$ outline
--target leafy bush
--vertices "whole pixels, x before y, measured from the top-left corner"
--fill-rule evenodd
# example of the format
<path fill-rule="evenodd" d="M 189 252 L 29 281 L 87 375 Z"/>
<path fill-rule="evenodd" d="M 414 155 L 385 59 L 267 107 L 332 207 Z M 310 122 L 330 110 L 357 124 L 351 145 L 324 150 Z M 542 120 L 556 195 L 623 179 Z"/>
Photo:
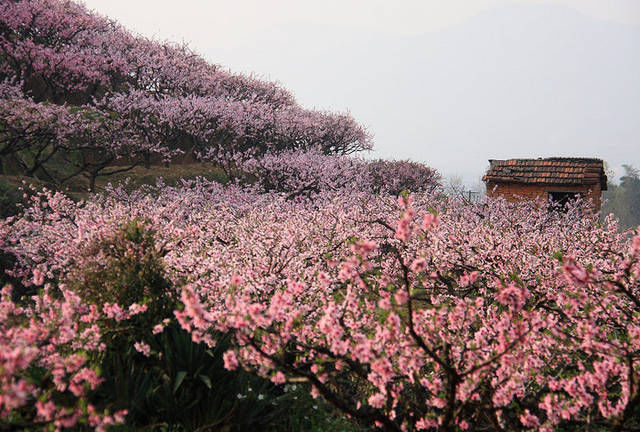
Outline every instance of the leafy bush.
<path fill-rule="evenodd" d="M 96 240 L 88 245 L 76 259 L 79 267 L 71 270 L 66 284 L 79 295 L 85 302 L 102 307 L 106 303 L 115 303 L 121 306 L 128 307 L 133 304 L 147 305 L 149 313 L 156 319 L 170 317 L 175 295 L 171 292 L 172 288 L 164 273 L 162 257 L 165 252 L 156 241 L 156 232 L 140 219 L 132 219 L 121 226 L 115 233 Z"/>

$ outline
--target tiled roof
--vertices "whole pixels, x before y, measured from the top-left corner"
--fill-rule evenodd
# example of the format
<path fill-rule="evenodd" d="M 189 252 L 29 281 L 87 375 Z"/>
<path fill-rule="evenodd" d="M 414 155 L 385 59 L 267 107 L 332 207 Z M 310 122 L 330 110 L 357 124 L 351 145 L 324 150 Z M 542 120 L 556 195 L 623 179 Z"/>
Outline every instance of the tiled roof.
<path fill-rule="evenodd" d="M 482 181 L 517 183 L 556 185 L 587 185 L 600 183 L 602 190 L 606 190 L 607 180 L 602 160 L 593 158 L 542 158 L 536 159 L 489 160 L 490 166 Z"/>

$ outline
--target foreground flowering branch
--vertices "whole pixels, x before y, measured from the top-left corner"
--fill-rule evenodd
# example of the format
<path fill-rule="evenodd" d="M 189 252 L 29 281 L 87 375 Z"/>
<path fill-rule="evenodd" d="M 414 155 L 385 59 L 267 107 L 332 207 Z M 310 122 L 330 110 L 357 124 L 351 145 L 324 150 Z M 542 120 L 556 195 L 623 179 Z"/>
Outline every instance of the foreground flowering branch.
<path fill-rule="evenodd" d="M 485 211 L 482 217 L 490 220 L 472 228 L 452 211 L 435 216 L 429 212 L 420 225 L 409 197 L 401 200 L 404 211 L 393 232 L 377 233 L 378 241 L 354 240 L 350 247 L 352 254 L 341 261 L 317 262 L 314 275 L 291 274 L 266 294 L 261 280 L 236 278 L 222 306 L 196 284 L 182 292 L 185 310 L 176 314 L 184 327 L 203 340 L 211 330 L 233 332 L 240 347 L 227 355 L 229 369 L 241 364 L 279 382 L 298 377 L 308 379 L 316 392 L 355 417 L 388 430 L 419 429 L 455 430 L 480 425 L 497 430 L 537 429 L 550 430 L 561 424 L 579 428 L 588 424 L 624 428 L 635 421 L 638 386 L 638 327 L 629 318 L 638 316 L 638 246 L 626 252 L 610 253 L 623 245 L 613 226 L 603 230 L 591 220 L 591 226 L 552 228 L 551 222 L 581 225 L 586 221 L 537 211 L 542 223 L 518 213 L 496 215 L 506 208 Z M 585 244 L 571 244 L 587 237 Z M 254 277 L 257 268 L 246 271 Z"/>
<path fill-rule="evenodd" d="M 9 424 L 15 427 L 27 428 L 51 424 L 57 428 L 72 427 L 81 421 L 98 430 L 104 430 L 107 425 L 123 422 L 126 411 L 118 411 L 112 415 L 95 409 L 86 399 L 88 392 L 97 388 L 102 381 L 95 369 L 88 361 L 89 353 L 102 351 L 106 348 L 101 339 L 101 311 L 83 304 L 79 296 L 65 290 L 63 297 L 58 299 L 52 292 L 52 286 L 46 285 L 41 295 L 34 299 L 34 305 L 22 307 L 11 301 L 11 286 L 4 287 L 0 304 L 0 412 L 0 424 Z M 42 285 L 42 276 L 37 270 L 34 275 L 34 283 Z M 130 314 L 126 311 L 122 312 L 121 320 Z"/>

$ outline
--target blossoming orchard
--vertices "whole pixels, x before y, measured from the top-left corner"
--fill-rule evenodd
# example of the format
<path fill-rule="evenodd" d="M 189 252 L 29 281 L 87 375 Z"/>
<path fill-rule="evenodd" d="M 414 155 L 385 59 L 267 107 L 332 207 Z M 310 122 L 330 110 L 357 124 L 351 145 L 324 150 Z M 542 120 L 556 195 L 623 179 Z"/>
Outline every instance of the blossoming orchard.
<path fill-rule="evenodd" d="M 512 204 L 496 198 L 473 203 L 443 194 L 438 173 L 425 165 L 407 161 L 366 160 L 354 154 L 372 147 L 370 134 L 349 115 L 305 110 L 279 85 L 226 71 L 183 47 L 145 39 L 69 0 L 8 0 L 0 5 L 0 157 L 23 181 L 21 210 L 0 221 L 1 276 L 0 321 L 0 430 L 154 428 L 181 425 L 182 430 L 258 430 L 256 424 L 271 430 L 297 430 L 267 418 L 294 386 L 303 388 L 309 411 L 319 410 L 334 423 L 314 430 L 455 431 L 628 431 L 640 429 L 640 232 L 621 232 L 614 217 L 600 219 L 585 202 L 576 201 L 563 212 L 551 210 L 543 200 Z M 204 160 L 225 172 L 224 183 L 199 177 L 168 185 L 161 180 L 137 188 L 110 184 L 98 190 L 95 180 L 140 166 L 202 164 Z M 250 428 L 237 422 L 249 420 L 241 401 L 258 387 L 269 403 Z M 62 190 L 74 178 L 83 178 L 92 193 L 81 198 Z M 177 420 L 176 411 L 198 407 L 198 424 Z M 306 410 L 300 423 L 311 429 Z"/>

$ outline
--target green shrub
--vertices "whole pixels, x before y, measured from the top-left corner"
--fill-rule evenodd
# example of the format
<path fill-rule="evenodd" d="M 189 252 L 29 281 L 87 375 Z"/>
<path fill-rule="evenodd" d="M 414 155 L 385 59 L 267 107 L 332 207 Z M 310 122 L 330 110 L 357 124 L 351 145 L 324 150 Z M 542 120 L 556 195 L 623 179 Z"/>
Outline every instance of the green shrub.
<path fill-rule="evenodd" d="M 171 312 L 168 308 L 173 302 L 170 282 L 166 279 L 162 260 L 164 250 L 156 247 L 155 232 L 142 221 L 133 219 L 120 227 L 113 235 L 88 246 L 79 260 L 79 268 L 71 274 L 67 285 L 87 302 L 101 306 L 105 303 L 117 303 L 122 306 L 128 306 L 133 303 L 147 304 L 157 318 L 159 314 L 168 316 Z"/>

